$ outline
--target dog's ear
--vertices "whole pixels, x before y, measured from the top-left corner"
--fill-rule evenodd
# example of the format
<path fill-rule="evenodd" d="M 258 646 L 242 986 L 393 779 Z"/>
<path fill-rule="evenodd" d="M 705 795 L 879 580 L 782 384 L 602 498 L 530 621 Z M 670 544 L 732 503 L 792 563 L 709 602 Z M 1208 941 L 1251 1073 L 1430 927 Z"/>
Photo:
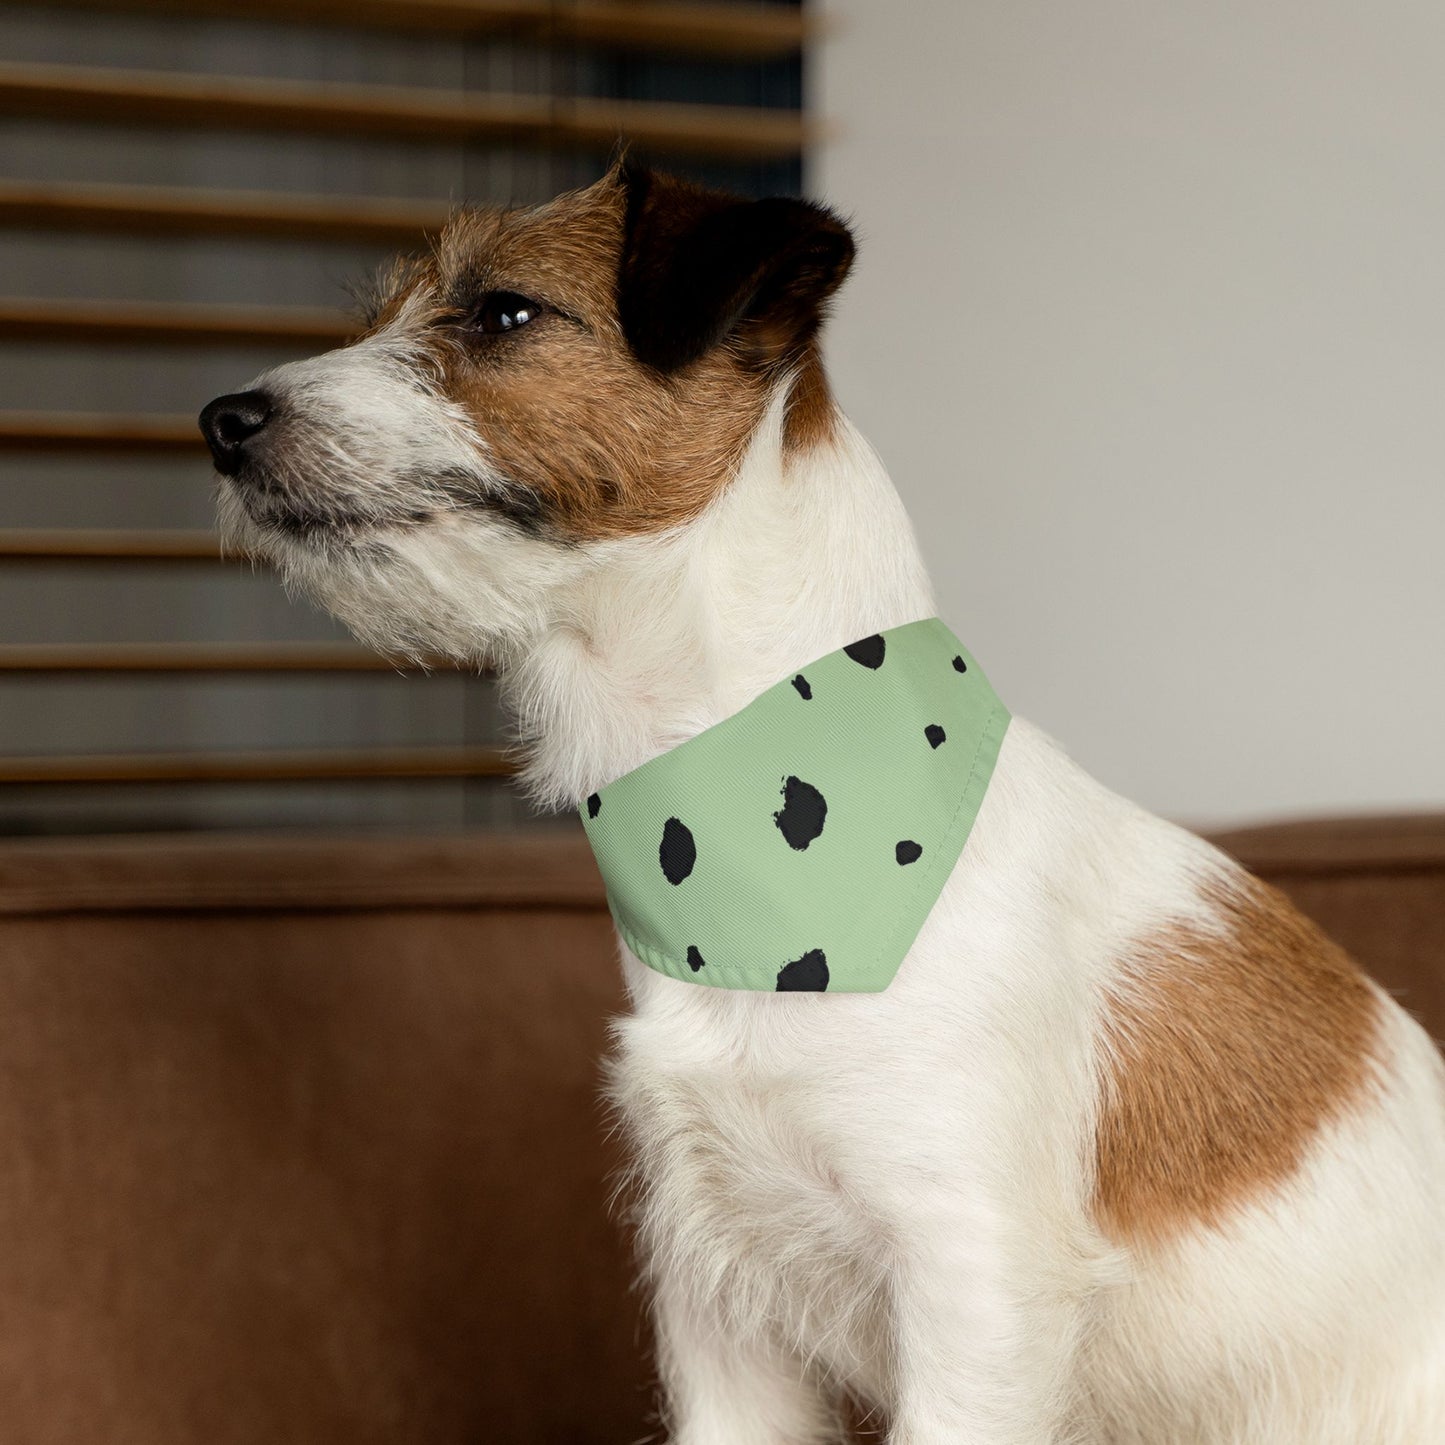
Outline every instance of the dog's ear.
<path fill-rule="evenodd" d="M 753 360 L 766 364 L 786 362 L 799 355 L 822 321 L 827 300 L 844 279 L 855 253 L 848 227 L 828 209 L 799 200 L 779 198 L 752 201 L 701 188 L 623 160 L 614 173 L 627 201 L 618 288 L 619 317 L 628 343 L 639 360 L 664 373 L 680 370 L 735 334 Z"/>

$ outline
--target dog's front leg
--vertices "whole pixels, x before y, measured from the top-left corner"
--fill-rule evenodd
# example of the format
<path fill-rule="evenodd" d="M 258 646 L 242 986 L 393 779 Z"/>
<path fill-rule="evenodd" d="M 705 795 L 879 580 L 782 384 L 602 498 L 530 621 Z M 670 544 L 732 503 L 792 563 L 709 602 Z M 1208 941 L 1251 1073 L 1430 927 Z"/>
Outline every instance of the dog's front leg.
<path fill-rule="evenodd" d="M 720 1319 L 714 1307 L 691 1300 L 679 1282 L 661 1280 L 653 1303 L 665 1418 L 669 1426 L 668 1445 L 835 1445 L 842 1435 L 837 1415 L 800 1359 L 764 1338 L 753 1336 Z"/>
<path fill-rule="evenodd" d="M 1023 1236 L 1009 1242 L 994 1218 L 980 1218 L 977 1211 L 940 1208 L 926 1221 L 915 1215 L 910 1221 L 908 1252 L 897 1261 L 894 1288 L 895 1381 L 890 1445 L 1085 1445 L 1094 1438 L 1078 1417 L 1069 1418 L 1072 1373 L 1076 1351 L 1079 1309 Z"/>

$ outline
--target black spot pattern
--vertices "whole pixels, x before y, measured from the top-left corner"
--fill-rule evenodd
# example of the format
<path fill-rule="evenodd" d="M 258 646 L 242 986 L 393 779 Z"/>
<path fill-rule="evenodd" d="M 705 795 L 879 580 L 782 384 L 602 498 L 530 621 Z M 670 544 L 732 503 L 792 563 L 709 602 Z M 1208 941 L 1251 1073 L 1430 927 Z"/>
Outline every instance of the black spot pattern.
<path fill-rule="evenodd" d="M 883 664 L 886 648 L 885 638 L 876 634 L 846 646 L 843 650 L 854 661 L 870 669 L 878 669 Z"/>
<path fill-rule="evenodd" d="M 857 822 L 879 894 L 890 887 L 908 898 L 927 885 L 945 862 L 951 840 L 935 835 L 935 799 L 931 794 L 952 782 L 935 771 L 941 766 L 951 775 L 948 758 L 964 747 L 964 762 L 975 746 L 970 731 L 974 720 L 965 714 L 970 693 L 960 694 L 965 710 L 957 715 L 949 709 L 955 704 L 938 697 L 934 716 L 950 716 L 948 725 L 927 720 L 925 692 L 907 696 L 909 677 L 898 678 L 905 700 L 893 709 L 900 730 L 870 738 L 874 753 L 839 764 L 826 752 L 814 757 L 810 751 L 774 752 L 774 767 L 804 766 L 818 782 L 771 772 L 779 781 L 779 804 L 770 816 L 791 851 L 805 852 L 825 834 L 830 804 L 818 784 L 827 783 L 835 814 L 830 840 L 805 863 L 789 865 L 782 854 L 761 855 L 753 865 L 775 875 L 786 899 L 790 882 L 801 888 L 813 875 L 789 879 L 786 871 L 821 867 L 828 872 L 838 849 L 849 841 L 843 836 Z M 726 879 L 715 880 L 709 871 L 727 862 L 719 857 L 720 835 L 712 829 L 707 804 L 701 799 L 690 805 L 679 795 L 672 805 L 686 808 L 705 830 L 700 851 L 693 829 L 678 816 L 668 817 L 661 831 L 658 856 L 661 872 L 672 887 L 683 884 L 701 868 L 700 883 L 708 897 L 699 897 L 694 889 L 676 896 L 685 909 L 661 931 L 674 933 L 665 943 L 671 962 L 663 971 L 702 984 L 701 973 L 706 969 L 713 983 L 739 976 L 730 986 L 765 989 L 768 971 L 774 972 L 776 991 L 821 992 L 831 991 L 831 969 L 825 949 L 833 950 L 832 967 L 844 968 L 844 989 L 855 987 L 853 971 L 869 960 L 853 958 L 854 942 L 828 936 L 836 921 L 830 918 L 819 927 L 792 937 L 791 946 L 811 941 L 822 944 L 781 965 L 775 962 L 781 950 L 758 949 L 751 968 L 736 968 L 728 957 L 714 969 L 696 942 L 688 942 L 677 921 L 697 938 L 705 938 L 715 958 L 720 938 L 701 917 L 685 923 L 686 900 L 692 896 L 699 908 L 711 901 L 711 888 Z M 802 671 L 786 681 L 808 708 L 804 713 L 793 713 L 780 688 L 776 691 L 777 720 L 785 736 L 767 741 L 788 748 L 787 730 L 796 730 L 795 742 L 804 741 L 819 727 L 829 731 L 838 725 L 834 713 L 849 708 L 848 685 L 868 689 L 876 704 L 886 707 L 893 701 L 888 678 L 871 684 L 851 673 L 853 683 L 830 688 L 831 669 L 824 667 L 825 681 L 821 694 Z M 886 785 L 894 821 L 852 817 L 853 802 L 842 777 L 835 777 L 832 768 L 855 766 L 863 776 L 896 767 L 904 777 L 876 777 L 877 784 Z M 646 838 L 657 825 L 652 802 L 645 795 L 640 806 L 627 795 L 621 794 L 609 806 L 609 829 L 592 836 L 600 843 L 626 823 L 638 828 L 628 843 L 640 842 L 645 854 Z M 886 635 L 875 633 L 841 649 L 852 662 L 875 672 L 888 665 L 891 678 L 901 665 L 906 670 L 914 660 L 905 642 L 889 656 Z M 747 767 L 734 767 L 732 784 L 722 779 L 723 792 L 735 790 L 735 797 L 719 802 L 724 809 L 738 808 L 747 816 L 738 822 L 753 829 L 761 828 L 763 809 L 769 805 L 756 783 L 737 789 L 737 780 L 753 766 L 750 758 Z M 880 875 L 875 870 L 886 867 L 887 834 L 909 824 L 909 814 L 928 842 L 907 836 L 894 842 L 896 867 L 907 868 L 928 857 L 930 866 L 906 880 L 895 874 Z M 938 675 L 946 657 L 960 679 L 972 669 L 964 654 L 949 654 L 942 647 L 926 662 L 930 676 L 920 679 L 941 694 L 948 688 Z M 952 742 L 950 754 L 939 763 L 928 763 L 916 749 L 920 732 L 932 752 Z M 598 819 L 601 809 L 600 791 L 587 795 L 585 819 Z M 630 816 L 627 820 L 612 817 L 620 799 Z M 666 907 L 657 893 L 654 874 L 650 901 Z M 975 684 L 986 688 L 980 703 L 992 701 L 985 680 Z M 840 942 L 846 942 L 847 959 L 839 953 Z M 940 859 L 933 863 L 933 848 L 940 848 Z M 839 911 L 845 914 L 850 910 L 846 899 Z"/>
<path fill-rule="evenodd" d="M 788 963 L 778 972 L 776 991 L 825 991 L 829 981 L 829 972 L 825 955 L 821 949 L 812 949 L 800 958 Z"/>
<path fill-rule="evenodd" d="M 784 807 L 774 814 L 774 821 L 791 848 L 801 851 L 807 848 L 823 831 L 827 810 L 826 800 L 816 788 L 794 776 L 785 779 L 783 789 Z"/>
<path fill-rule="evenodd" d="M 696 862 L 696 845 L 690 829 L 678 819 L 674 817 L 668 819 L 665 825 L 659 851 L 659 858 L 662 870 L 669 882 L 675 885 L 679 884 L 691 874 Z"/>

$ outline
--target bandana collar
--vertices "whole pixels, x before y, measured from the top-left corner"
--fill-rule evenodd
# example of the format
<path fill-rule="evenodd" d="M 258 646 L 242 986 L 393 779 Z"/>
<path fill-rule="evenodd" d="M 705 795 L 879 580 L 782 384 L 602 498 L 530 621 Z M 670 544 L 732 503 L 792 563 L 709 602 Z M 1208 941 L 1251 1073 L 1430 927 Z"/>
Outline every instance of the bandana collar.
<path fill-rule="evenodd" d="M 973 659 L 940 620 L 932 617 L 862 639 L 815 662 L 764 692 L 739 712 L 600 789 L 582 807 L 583 824 L 604 878 L 611 913 L 626 944 L 646 965 L 677 980 L 739 990 L 877 992 L 890 984 L 961 854 L 991 778 L 1009 716 Z"/>

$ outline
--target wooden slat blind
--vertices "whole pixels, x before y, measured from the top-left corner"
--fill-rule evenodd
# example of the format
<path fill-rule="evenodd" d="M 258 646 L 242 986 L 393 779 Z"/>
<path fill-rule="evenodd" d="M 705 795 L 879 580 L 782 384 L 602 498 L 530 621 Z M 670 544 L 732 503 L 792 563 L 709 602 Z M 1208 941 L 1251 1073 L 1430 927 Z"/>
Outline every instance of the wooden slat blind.
<path fill-rule="evenodd" d="M 242 235 L 296 241 L 340 241 L 412 248 L 427 234 L 441 230 L 450 208 L 423 202 L 389 201 L 360 196 L 321 198 L 254 192 L 230 192 L 158 187 L 0 181 L 0 226 L 100 233 L 118 232 L 167 236 Z"/>
<path fill-rule="evenodd" d="M 439 86 L 319 81 L 0 59 L 0 119 L 41 120 L 72 126 L 167 128 L 181 133 L 365 140 L 452 149 L 478 146 L 547 155 L 607 152 L 625 138 L 654 153 L 725 165 L 793 164 L 820 133 L 798 110 L 572 94 L 499 93 Z M 500 39 L 527 46 L 735 58 L 755 65 L 796 55 L 814 31 L 797 6 L 677 0 L 52 0 L 48 10 L 176 17 L 469 40 Z M 448 200 L 47 179 L 0 178 L 0 228 L 38 233 L 161 238 L 235 238 L 287 246 L 338 245 L 415 250 L 441 229 L 450 211 Z M 499 747 L 464 745 L 143 752 L 59 751 L 37 756 L 0 753 L 0 784 L 62 786 L 239 784 L 502 778 L 515 771 L 511 757 Z M 251 348 L 303 355 L 344 343 L 356 325 L 344 311 L 316 307 L 0 296 L 0 342 L 110 349 L 121 346 L 190 350 Z M 354 678 L 419 671 L 346 642 L 197 642 L 0 643 L 0 680 L 86 679 L 203 678 Z M 133 411 L 0 409 L 0 453 L 98 461 L 204 457 L 195 415 Z M 212 533 L 175 527 L 58 527 L 0 526 L 0 563 L 10 566 L 195 564 L 230 565 Z M 123 481 L 96 470 L 93 485 L 109 497 Z"/>
<path fill-rule="evenodd" d="M 0 451 L 57 451 L 126 454 L 131 453 L 204 455 L 205 447 L 194 417 L 189 415 L 141 415 L 70 412 L 0 412 Z"/>
<path fill-rule="evenodd" d="M 440 34 L 471 38 L 504 36 L 532 43 L 613 47 L 756 59 L 797 54 L 814 29 L 798 9 L 730 3 L 661 3 L 657 0 L 468 0 L 51 0 L 52 5 L 97 11 L 200 15 L 234 19 Z"/>
<path fill-rule="evenodd" d="M 511 776 L 516 766 L 502 749 L 487 747 L 430 747 L 424 748 L 285 750 L 246 752 L 213 751 L 202 754 L 157 753 L 24 756 L 0 756 L 0 784 L 246 783 L 394 779 L 457 779 Z"/>
<path fill-rule="evenodd" d="M 222 673 L 355 673 L 414 671 L 407 663 L 393 661 L 352 644 L 273 642 L 243 643 L 0 644 L 0 674 L 121 673 Z"/>
<path fill-rule="evenodd" d="M 47 528 L 43 529 L 0 529 L 0 561 L 17 561 L 218 562 L 222 560 L 217 538 L 212 532 L 197 530 Z"/>
<path fill-rule="evenodd" d="M 243 345 L 323 350 L 336 346 L 357 330 L 355 320 L 345 313 L 321 308 L 268 308 L 245 306 L 207 306 L 177 303 L 137 303 L 94 300 L 32 300 L 0 297 L 0 340 L 39 340 L 96 344 L 155 343 L 192 346 Z"/>
<path fill-rule="evenodd" d="M 485 142 L 534 147 L 569 147 L 606 153 L 625 136 L 659 153 L 725 159 L 798 156 L 812 135 L 799 113 L 721 106 L 549 96 L 496 95 L 387 85 L 357 85 L 22 63 L 0 65 L 0 115 L 101 123 L 377 137 L 463 144 Z"/>

